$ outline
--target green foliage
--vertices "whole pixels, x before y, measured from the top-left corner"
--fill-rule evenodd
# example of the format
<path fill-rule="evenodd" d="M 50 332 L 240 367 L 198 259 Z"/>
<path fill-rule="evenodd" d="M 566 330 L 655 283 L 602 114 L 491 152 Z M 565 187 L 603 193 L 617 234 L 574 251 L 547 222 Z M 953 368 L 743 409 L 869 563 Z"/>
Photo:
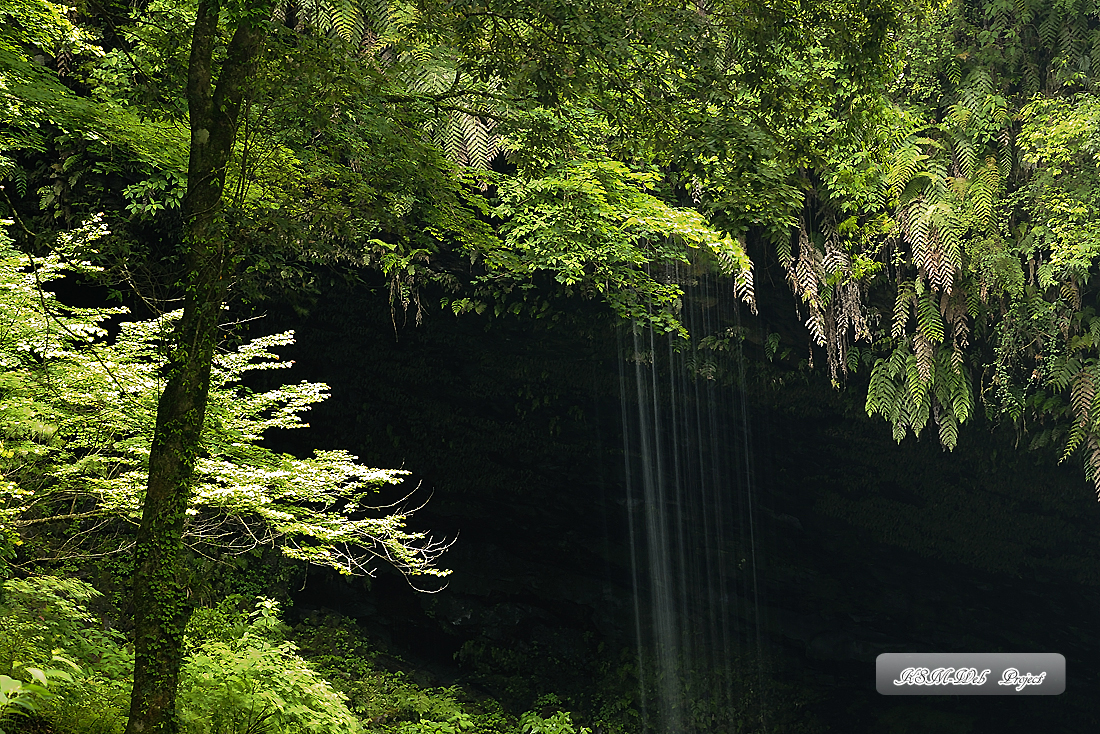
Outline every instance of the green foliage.
<path fill-rule="evenodd" d="M 49 722 L 55 731 L 77 734 L 122 734 L 125 728 L 129 709 L 130 679 L 128 675 L 121 678 L 107 678 L 103 676 L 78 676 L 72 682 L 57 688 L 57 693 L 45 702 L 38 713 L 39 717 Z"/>
<path fill-rule="evenodd" d="M 124 676 L 132 665 L 132 657 L 126 652 L 122 635 L 115 630 L 101 626 L 98 619 L 90 613 L 86 605 L 100 598 L 101 594 L 89 585 L 76 579 L 53 576 L 43 576 L 26 579 L 11 579 L 3 584 L 3 615 L 0 619 L 5 642 L 1 662 L 10 673 L 20 661 L 48 662 L 55 651 L 61 650 L 84 670 L 110 677 Z"/>
<path fill-rule="evenodd" d="M 354 622 L 345 618 L 326 617 L 315 623 L 306 620 L 294 629 L 293 635 L 301 651 L 347 700 L 348 706 L 365 724 L 369 731 L 410 732 L 474 731 L 486 734 L 512 734 L 516 719 L 504 713 L 492 700 L 474 700 L 459 687 L 429 688 L 418 685 L 400 660 L 383 654 L 373 645 L 369 644 Z"/>
<path fill-rule="evenodd" d="M 564 711 L 558 711 L 545 718 L 535 711 L 529 711 L 520 717 L 520 727 L 523 734 L 591 734 L 591 730 L 587 727 L 575 728 L 569 713 Z"/>
<path fill-rule="evenodd" d="M 354 734 L 360 731 L 359 721 L 347 710 L 343 696 L 332 689 L 298 654 L 295 645 L 282 639 L 282 626 L 278 618 L 278 606 L 274 601 L 261 599 L 237 637 L 237 625 L 226 625 L 214 635 L 191 641 L 193 649 L 182 668 L 179 698 L 180 718 L 183 731 L 192 734 L 307 734 Z M 190 633 L 211 631 L 200 627 L 188 628 Z"/>
<path fill-rule="evenodd" d="M 1024 121 L 1019 136 L 1022 161 L 1038 169 L 1031 185 L 1034 197 L 1031 204 L 1032 226 L 1027 233 L 1035 247 L 1041 247 L 1050 253 L 1041 276 L 1046 285 L 1071 279 L 1088 280 L 1090 269 L 1100 256 L 1100 222 L 1096 215 L 1100 184 L 1100 101 L 1088 93 L 1081 93 L 1068 105 L 1062 100 L 1038 98 L 1020 111 Z"/>
<path fill-rule="evenodd" d="M 970 377 L 964 368 L 953 360 L 950 350 L 938 347 L 922 337 L 917 339 L 921 352 L 910 351 L 905 343 L 898 347 L 891 356 L 877 361 L 871 373 L 866 409 L 869 415 L 880 414 L 894 426 L 894 439 L 900 441 L 908 429 L 919 435 L 927 423 L 930 414 L 934 414 L 942 445 L 952 450 L 957 443 L 958 427 L 968 419 L 973 401 Z"/>
<path fill-rule="evenodd" d="M 10 696 L 17 696 L 11 703 L 29 709 L 60 731 L 76 734 L 120 734 L 125 723 L 126 686 L 119 684 L 129 676 L 133 665 L 133 654 L 125 648 L 122 634 L 105 626 L 86 606 L 102 596 L 91 587 L 77 579 L 47 576 L 5 581 L 0 622 L 0 667 L 13 676 L 20 670 L 30 679 L 19 687 L 19 681 L 7 675 Z"/>
<path fill-rule="evenodd" d="M 893 302 L 891 309 L 880 299 L 879 313 L 893 311 L 890 326 L 856 336 L 872 342 L 878 358 L 866 398 L 866 412 L 887 418 L 898 440 L 934 421 L 943 447 L 954 448 L 960 425 L 975 414 L 979 397 L 989 418 L 1014 423 L 1018 431 L 1035 430 L 1032 446 L 1038 449 L 1064 439 L 1063 459 L 1080 450 L 1090 479 L 1100 478 L 1100 447 L 1092 427 L 1089 366 L 1100 356 L 1091 337 L 1093 274 L 1100 255 L 1095 217 L 1099 187 L 1094 69 L 1096 8 L 1090 5 L 1068 12 L 1058 3 L 1035 0 L 1010 5 L 976 0 L 945 5 L 912 26 L 900 39 L 904 68 L 889 93 L 896 110 L 878 122 L 892 155 L 879 168 L 897 225 L 885 233 L 891 274 L 878 280 Z M 830 363 L 841 357 L 848 344 L 841 337 L 840 349 L 830 350 Z M 808 270 L 805 280 L 816 284 L 827 278 Z"/>
<path fill-rule="evenodd" d="M 40 0 L 13 0 L 0 9 L 0 91 L 0 124 L 5 125 L 0 137 L 0 180 L 14 180 L 25 192 L 26 172 L 19 168 L 10 153 L 24 149 L 43 150 L 46 142 L 39 128 L 42 124 L 55 118 L 65 120 L 77 118 L 89 121 L 94 106 L 81 101 L 59 82 L 57 76 L 42 68 L 36 61 L 45 62 L 46 56 L 63 55 L 71 60 L 73 54 L 93 54 L 100 50 L 90 43 L 92 36 L 74 25 L 67 17 L 62 6 Z"/>
<path fill-rule="evenodd" d="M 56 134 L 119 146 L 146 163 L 170 166 L 179 171 L 186 166 L 186 139 L 177 127 L 143 119 L 113 98 L 99 101 L 76 95 L 64 82 L 64 77 L 85 78 L 87 70 L 76 68 L 78 63 L 89 62 L 105 54 L 97 44 L 97 34 L 73 23 L 65 7 L 45 0 L 15 0 L 0 10 L 0 119 L 5 129 L 0 135 L 0 183 L 6 180 L 15 182 L 21 195 L 25 195 L 28 172 L 14 157 L 20 153 L 45 153 Z M 66 160 L 63 168 L 68 169 L 73 160 Z M 47 58 L 52 59 L 53 70 L 47 66 Z"/>
<path fill-rule="evenodd" d="M 398 729 L 399 734 L 457 734 L 461 732 L 477 730 L 473 717 L 461 711 L 457 711 L 441 721 L 426 718 L 415 722 L 407 722 Z"/>
<path fill-rule="evenodd" d="M 754 303 L 747 243 L 775 246 L 815 342 L 826 349 L 834 382 L 859 366 L 863 352 L 850 341 L 869 340 L 882 358 L 872 373 L 867 409 L 891 419 L 898 438 L 935 421 L 948 448 L 974 407 L 967 347 L 980 315 L 995 341 L 996 400 L 1017 420 L 1036 394 L 1019 385 L 1021 361 L 1044 355 L 1077 418 L 1067 445 L 1100 454 L 1095 432 L 1091 324 L 1069 317 L 1093 258 L 1090 240 L 1072 240 L 1073 229 L 1091 225 L 1091 193 L 1070 178 L 1053 150 L 1088 139 L 1083 123 L 1050 124 L 1059 110 L 1033 109 L 1034 131 L 1019 130 L 1020 93 L 1004 81 L 1037 48 L 1050 58 L 1026 93 L 1087 86 L 1090 8 L 1075 15 L 1044 1 L 1000 7 L 958 2 L 930 22 L 951 38 L 901 69 L 888 56 L 912 10 L 892 2 L 744 3 L 574 2 L 248 3 L 213 12 L 209 60 L 224 68 L 238 23 L 263 18 L 262 47 L 233 119 L 229 161 L 185 180 L 187 63 L 195 6 L 158 0 L 131 8 L 131 17 L 94 18 L 112 32 L 100 49 L 52 4 L 21 0 L 5 11 L 0 53 L 1 176 L 16 184 L 12 213 L 38 208 L 37 235 L 20 219 L 24 249 L 46 247 L 58 228 L 101 210 L 106 219 L 51 247 L 65 259 L 104 265 L 142 295 L 179 295 L 189 252 L 209 243 L 181 236 L 181 223 L 217 210 L 227 233 L 213 250 L 233 266 L 202 306 L 217 314 L 226 291 L 259 299 L 276 283 L 290 291 L 316 289 L 317 262 L 375 266 L 389 276 L 391 304 L 420 311 L 418 284 L 436 277 L 452 288 L 446 303 L 455 310 L 545 313 L 536 283 L 604 299 L 622 316 L 681 332 L 678 278 L 712 267 L 733 277 L 737 296 Z M 40 562 L 128 550 L 142 503 L 155 408 L 175 313 L 147 323 L 120 322 L 123 313 L 64 308 L 40 287 L 59 271 L 61 259 L 30 261 L 12 256 L 3 271 L 2 408 L 3 531 Z M 326 388 L 302 383 L 257 395 L 239 385 L 243 373 L 286 366 L 270 353 L 291 338 L 280 334 L 219 355 L 195 479 L 173 487 L 175 498 L 190 493 L 185 538 L 195 554 L 238 558 L 276 544 L 290 557 L 359 573 L 375 555 L 410 573 L 440 574 L 431 564 L 442 547 L 369 504 L 376 490 L 399 481 L 401 472 L 368 469 L 344 452 L 321 452 L 308 459 L 277 455 L 258 445 L 265 431 L 293 427 Z M 294 667 L 294 652 L 276 639 L 270 608 L 247 625 L 228 611 L 200 616 L 210 639 L 191 651 L 193 690 L 214 691 L 220 707 L 200 710 L 193 695 L 190 725 L 225 730 L 307 725 L 295 696 L 314 683 L 299 667 L 284 690 L 271 680 L 279 661 Z M 459 731 L 477 726 L 466 712 L 421 706 L 410 693 L 401 725 L 407 731 Z M 866 284 L 887 279 L 894 328 L 880 329 Z M 531 731 L 574 731 L 568 714 L 524 718 Z M 220 182 L 207 207 L 186 199 L 212 177 Z M 1066 353 L 1050 348 L 1059 329 L 1082 339 Z M 1020 160 L 1045 172 L 1023 187 Z M 877 91 L 896 77 L 894 108 Z M 1035 153 L 1028 159 L 1012 147 L 1015 134 Z M 504 150 L 501 171 L 477 173 L 488 166 Z M 149 281 L 138 286 L 131 270 L 145 267 Z M 91 63 L 73 74 L 73 53 Z M 213 318 L 199 341 L 214 343 Z"/>
<path fill-rule="evenodd" d="M 303 651 L 348 699 L 349 706 L 367 725 L 367 730 L 397 734 L 455 734 L 466 731 L 481 734 L 524 734 L 540 726 L 540 731 L 579 732 L 588 729 L 573 726 L 569 713 L 559 711 L 548 715 L 547 707 L 561 708 L 561 701 L 552 694 L 535 701 L 526 700 L 537 709 L 519 719 L 503 710 L 498 703 L 457 686 L 429 688 L 415 682 L 422 675 L 398 658 L 383 653 L 375 646 L 367 642 L 363 633 L 352 621 L 345 618 L 324 617 L 314 622 L 306 620 L 294 630 L 294 636 Z M 603 726 L 606 731 L 626 731 L 610 720 L 617 717 L 609 711 Z"/>
<path fill-rule="evenodd" d="M 0 263 L 0 298 L 5 316 L 0 333 L 0 358 L 5 368 L 0 416 L 3 428 L 2 458 L 4 515 L 8 531 L 75 523 L 75 530 L 56 557 L 90 552 L 121 552 L 131 546 L 128 526 L 139 518 L 157 397 L 164 336 L 176 313 L 148 322 L 122 322 L 118 338 L 107 343 L 103 321 L 124 314 L 124 309 L 72 309 L 63 307 L 42 286 L 63 273 L 57 260 L 34 262 L 11 254 Z M 327 395 L 326 385 L 303 383 L 257 394 L 239 386 L 241 375 L 252 370 L 285 369 L 291 365 L 271 355 L 270 349 L 292 342 L 290 333 L 257 339 L 217 357 L 202 455 L 197 466 L 187 532 L 188 543 L 201 554 L 244 553 L 266 545 L 280 547 L 286 556 L 336 568 L 345 573 L 365 573 L 371 560 L 378 557 L 412 574 L 446 575 L 430 564 L 444 547 L 426 535 L 403 529 L 408 513 L 386 514 L 375 511 L 369 501 L 382 485 L 399 484 L 405 472 L 367 469 L 344 451 L 319 452 L 308 460 L 277 454 L 258 445 L 266 430 L 304 426 L 300 414 Z M 49 535 L 39 538 L 52 552 Z"/>
<path fill-rule="evenodd" d="M 26 669 L 35 682 L 26 682 L 4 675 L 0 675 L 0 723 L 11 714 L 20 713 L 25 714 L 38 712 L 39 706 L 39 700 L 49 695 L 47 679 L 44 672 L 36 668 Z"/>
<path fill-rule="evenodd" d="M 498 299 L 498 311 L 504 308 L 502 296 L 518 286 L 521 293 L 530 287 L 522 284 L 540 271 L 548 272 L 565 291 L 597 294 L 611 302 L 624 319 L 650 319 L 667 330 L 683 330 L 676 317 L 681 289 L 654 276 L 647 263 L 658 267 L 696 259 L 735 277 L 737 294 L 753 303 L 751 263 L 740 242 L 716 232 L 696 210 L 668 206 L 652 191 L 660 178 L 655 170 L 634 170 L 611 156 L 608 149 L 609 126 L 594 110 L 533 110 L 504 130 L 505 144 L 519 167 L 515 175 L 497 177 L 498 202 L 490 213 L 503 221 L 501 245 L 480 254 L 487 273 L 479 279 L 486 293 Z M 472 306 L 470 300 L 454 302 L 456 312 Z"/>
<path fill-rule="evenodd" d="M 753 288 L 744 237 L 755 228 L 780 245 L 797 221 L 806 187 L 799 171 L 828 159 L 831 195 L 841 209 L 849 253 L 839 268 L 827 257 L 833 285 L 845 291 L 832 301 L 851 303 L 852 283 L 875 269 L 874 248 L 865 242 L 883 227 L 862 202 L 851 211 L 844 198 L 865 199 L 879 148 L 868 144 L 869 119 L 883 107 L 869 91 L 889 70 L 885 54 L 900 9 L 889 3 L 748 8 L 737 2 L 710 3 L 704 13 L 669 3 L 564 4 L 552 0 L 507 9 L 504 27 L 478 6 L 396 2 L 277 4 L 274 18 L 296 30 L 271 26 L 247 93 L 225 188 L 225 209 L 237 223 L 238 291 L 257 298 L 270 288 L 315 289 L 308 263 L 326 259 L 375 265 L 390 275 L 394 307 L 421 309 L 416 289 L 425 279 L 440 278 L 456 293 L 446 301 L 454 310 L 546 311 L 531 286 L 547 277 L 560 288 L 606 299 L 622 316 L 654 320 L 665 329 L 683 330 L 676 318 L 679 288 L 658 273 L 671 262 L 705 261 L 735 278 L 738 295 L 752 304 Z M 137 111 L 153 126 L 185 128 L 182 105 L 191 4 L 157 2 L 134 12 L 137 22 L 114 27 L 120 47 L 106 49 L 85 77 L 92 96 L 111 109 Z M 137 154 L 128 169 L 80 147 L 63 153 L 69 178 L 41 188 L 43 206 L 70 217 L 76 189 L 112 170 L 126 181 L 91 192 L 85 211 L 107 210 L 116 235 L 91 259 L 120 273 L 119 262 L 154 257 L 135 223 L 170 225 L 182 188 L 180 156 Z M 484 170 L 501 149 L 519 167 L 515 172 L 470 176 L 469 169 Z M 829 309 L 829 296 L 811 296 L 814 309 Z M 227 29 L 212 40 L 221 55 L 229 34 Z M 473 258 L 472 268 L 457 267 L 454 255 Z M 114 224 L 122 209 L 131 215 L 124 229 Z M 690 189 L 693 207 L 673 206 Z M 75 120 L 68 126 L 82 136 L 89 126 Z M 442 154 L 469 170 L 458 173 Z M 422 144 L 425 128 L 436 145 Z"/>

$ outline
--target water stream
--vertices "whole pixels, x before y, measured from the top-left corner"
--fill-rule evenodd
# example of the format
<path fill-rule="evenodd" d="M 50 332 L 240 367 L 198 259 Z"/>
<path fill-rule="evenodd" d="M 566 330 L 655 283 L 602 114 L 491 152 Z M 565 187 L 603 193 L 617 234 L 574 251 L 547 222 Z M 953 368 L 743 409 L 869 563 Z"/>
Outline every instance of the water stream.
<path fill-rule="evenodd" d="M 764 642 L 760 577 L 766 558 L 758 536 L 758 501 L 752 456 L 752 423 L 746 398 L 739 305 L 730 288 L 718 279 L 678 267 L 667 271 L 685 290 L 681 316 L 691 335 L 690 339 L 661 333 L 645 322 L 628 325 L 620 331 L 620 377 L 625 481 L 643 731 L 664 734 L 767 730 L 764 677 L 768 659 Z M 752 719 L 752 729 L 741 728 Z"/>

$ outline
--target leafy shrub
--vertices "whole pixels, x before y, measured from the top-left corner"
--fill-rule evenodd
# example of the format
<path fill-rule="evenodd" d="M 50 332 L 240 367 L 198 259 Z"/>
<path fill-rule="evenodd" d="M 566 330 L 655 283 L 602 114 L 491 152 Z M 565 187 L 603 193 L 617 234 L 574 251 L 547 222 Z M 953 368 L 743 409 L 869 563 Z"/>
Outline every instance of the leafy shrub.
<path fill-rule="evenodd" d="M 38 711 L 41 700 L 49 696 L 47 672 L 34 668 L 25 668 L 32 681 L 27 682 L 5 675 L 0 675 L 0 723 L 15 713 L 33 713 Z M 56 674 L 63 671 L 52 670 L 48 672 Z M 0 734 L 4 734 L 4 730 L 0 728 Z"/>
<path fill-rule="evenodd" d="M 131 673 L 134 658 L 126 647 L 124 638 L 118 631 L 104 627 L 85 605 L 103 596 L 95 588 L 77 579 L 52 576 L 42 576 L 23 579 L 10 579 L 3 584 L 0 600 L 0 668 L 10 673 L 15 661 L 32 661 L 37 664 L 47 664 L 58 649 L 87 671 L 109 678 L 125 677 Z"/>
<path fill-rule="evenodd" d="M 591 734 L 591 730 L 587 727 L 575 728 L 570 712 L 561 710 L 555 711 L 546 717 L 542 716 L 536 709 L 525 713 L 520 718 L 520 731 L 524 734 Z M 555 694 L 549 694 L 540 698 L 535 704 L 542 710 L 551 707 L 557 708 L 561 702 Z"/>
<path fill-rule="evenodd" d="M 239 595 L 230 595 L 213 607 L 200 607 L 192 613 L 185 632 L 185 656 L 198 651 L 202 645 L 217 641 L 231 643 L 239 640 L 249 632 L 250 620 L 249 614 L 240 609 L 244 599 Z"/>
<path fill-rule="evenodd" d="M 532 711 L 524 714 L 520 720 L 521 730 L 526 734 L 578 734 L 578 730 L 574 727 L 570 714 L 563 711 L 556 712 L 548 718 L 544 718 L 536 712 Z M 591 730 L 586 727 L 579 730 L 580 734 L 589 734 Z"/>
<path fill-rule="evenodd" d="M 6 581 L 0 589 L 0 668 L 7 673 L 0 676 L 4 697 L 0 704 L 0 713 L 18 707 L 25 711 L 32 711 L 55 730 L 75 734 L 120 734 L 125 727 L 133 658 L 120 633 L 105 627 L 89 611 L 86 604 L 102 596 L 93 588 L 78 579 L 44 576 Z M 26 682 L 10 676 L 26 677 Z M 47 682 L 57 683 L 47 689 Z M 32 668 L 31 663 L 45 668 Z"/>
<path fill-rule="evenodd" d="M 459 734 L 463 732 L 474 730 L 476 725 L 473 717 L 462 711 L 456 711 L 442 721 L 425 719 L 415 722 L 406 722 L 399 728 L 399 734 Z"/>
<path fill-rule="evenodd" d="M 352 620 L 333 615 L 322 619 L 304 620 L 294 629 L 294 635 L 304 653 L 331 682 L 349 697 L 349 706 L 370 730 L 390 734 L 516 734 L 516 717 L 505 712 L 497 701 L 472 696 L 460 686 L 428 688 L 417 685 L 409 673 L 392 668 L 408 666 L 400 658 L 380 650 L 369 642 L 362 630 Z"/>
<path fill-rule="evenodd" d="M 212 636 L 204 640 L 191 640 L 193 651 L 188 657 L 182 672 L 178 703 L 181 727 L 186 734 L 357 734 L 360 730 L 359 722 L 346 707 L 344 697 L 335 691 L 298 655 L 296 645 L 281 640 L 284 628 L 278 617 L 278 603 L 261 598 L 239 637 L 227 640 L 225 632 L 234 624 L 233 615 L 224 610 L 220 613 L 227 624 L 219 628 L 214 614 L 203 615 L 199 621 Z"/>
<path fill-rule="evenodd" d="M 127 723 L 130 700 L 131 679 L 129 675 L 121 679 L 109 679 L 100 674 L 74 676 L 73 680 L 58 687 L 55 695 L 44 700 L 37 714 L 50 724 L 54 731 L 69 734 L 123 734 Z"/>

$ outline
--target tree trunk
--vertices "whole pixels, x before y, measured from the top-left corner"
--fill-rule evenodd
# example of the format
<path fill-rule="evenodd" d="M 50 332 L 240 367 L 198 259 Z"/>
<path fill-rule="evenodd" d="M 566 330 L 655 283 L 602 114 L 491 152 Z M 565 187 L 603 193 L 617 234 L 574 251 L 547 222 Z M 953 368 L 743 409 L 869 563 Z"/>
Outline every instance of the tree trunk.
<path fill-rule="evenodd" d="M 127 734 L 174 734 L 179 729 L 174 705 L 182 658 L 183 632 L 190 614 L 188 595 L 180 582 L 185 512 L 189 502 L 193 470 L 199 451 L 220 318 L 235 257 L 221 212 L 226 166 L 232 153 L 243 90 L 262 41 L 262 22 L 270 13 L 271 0 L 256 3 L 246 19 L 240 21 L 231 41 L 215 87 L 213 83 L 213 57 L 221 0 L 200 0 L 193 35 L 187 89 L 191 131 L 184 244 L 186 298 L 183 315 L 173 330 L 165 388 L 159 400 L 155 431 L 149 462 L 149 480 L 137 540 L 134 585 L 136 636 L 136 662 Z"/>

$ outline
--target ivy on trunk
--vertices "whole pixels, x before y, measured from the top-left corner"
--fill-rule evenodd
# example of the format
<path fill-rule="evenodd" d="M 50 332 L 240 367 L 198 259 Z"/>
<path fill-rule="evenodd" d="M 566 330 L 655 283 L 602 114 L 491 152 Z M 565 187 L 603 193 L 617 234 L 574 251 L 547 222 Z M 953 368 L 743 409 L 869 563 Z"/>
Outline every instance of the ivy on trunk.
<path fill-rule="evenodd" d="M 183 260 L 185 264 L 186 296 L 183 315 L 172 333 L 166 385 L 158 403 L 157 421 L 149 463 L 149 479 L 136 548 L 137 570 L 134 577 L 136 656 L 128 734 L 174 734 L 178 729 L 175 707 L 184 631 L 189 615 L 187 593 L 179 581 L 184 521 L 206 411 L 212 365 L 220 318 L 235 257 L 230 232 L 222 215 L 223 193 L 227 165 L 232 152 L 245 83 L 253 69 L 273 3 L 265 0 L 246 8 L 237 24 L 216 80 L 213 58 L 221 6 L 219 0 L 200 0 L 194 25 L 187 83 L 187 96 L 191 131 Z"/>

